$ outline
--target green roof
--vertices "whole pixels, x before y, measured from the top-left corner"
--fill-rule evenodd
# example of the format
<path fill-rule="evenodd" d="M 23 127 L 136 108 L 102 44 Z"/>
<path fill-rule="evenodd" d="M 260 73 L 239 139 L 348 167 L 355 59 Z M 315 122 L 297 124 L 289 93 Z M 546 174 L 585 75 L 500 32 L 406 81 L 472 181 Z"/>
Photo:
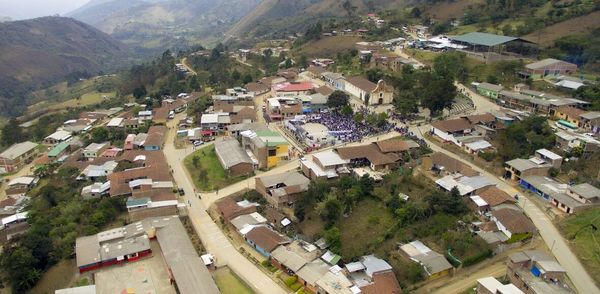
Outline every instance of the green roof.
<path fill-rule="evenodd" d="M 281 136 L 280 133 L 279 133 L 275 131 L 265 130 L 263 131 L 256 131 L 257 136 L 261 139 L 260 140 L 264 142 L 267 146 L 272 147 L 279 145 L 283 143 L 287 144 L 288 143 L 286 139 Z"/>
<path fill-rule="evenodd" d="M 570 128 L 573 129 L 577 129 L 577 126 L 567 121 L 563 120 L 559 120 L 558 123 L 565 126 Z"/>
<path fill-rule="evenodd" d="M 502 44 L 519 39 L 520 38 L 492 34 L 479 32 L 472 32 L 459 36 L 455 36 L 451 37 L 452 40 L 460 42 L 463 42 L 475 45 L 489 46 L 489 47 L 498 45 Z"/>
<path fill-rule="evenodd" d="M 62 142 L 58 144 L 55 147 L 48 152 L 48 157 L 55 157 L 57 156 L 66 149 L 69 145 L 69 143 L 67 142 Z"/>
<path fill-rule="evenodd" d="M 130 197 L 127 199 L 126 206 L 127 208 L 132 207 L 139 206 L 147 204 L 150 200 L 149 198 L 140 198 L 138 199 Z"/>

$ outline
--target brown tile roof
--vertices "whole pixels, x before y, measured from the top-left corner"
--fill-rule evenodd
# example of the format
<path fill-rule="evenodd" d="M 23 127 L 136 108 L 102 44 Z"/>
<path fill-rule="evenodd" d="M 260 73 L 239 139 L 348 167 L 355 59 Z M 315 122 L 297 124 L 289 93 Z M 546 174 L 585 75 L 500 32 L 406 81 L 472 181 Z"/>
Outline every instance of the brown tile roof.
<path fill-rule="evenodd" d="M 563 106 L 558 108 L 558 112 L 564 113 L 566 115 L 570 117 L 568 118 L 574 118 L 578 119 L 580 116 L 580 115 L 585 113 L 585 111 L 571 106 Z"/>
<path fill-rule="evenodd" d="M 151 126 L 148 131 L 148 136 L 145 141 L 144 145 L 147 146 L 162 146 L 164 144 L 167 131 L 168 130 L 166 126 L 161 125 L 157 125 L 155 126 Z"/>
<path fill-rule="evenodd" d="M 482 191 L 477 194 L 492 207 L 505 203 L 514 203 L 517 201 L 507 193 L 497 187 L 493 186 Z"/>
<path fill-rule="evenodd" d="M 403 293 L 401 288 L 397 280 L 393 271 L 387 271 L 373 274 L 373 283 L 372 283 L 360 288 L 362 294 L 379 294 L 383 293 L 392 294 L 398 294 Z"/>
<path fill-rule="evenodd" d="M 225 220 L 229 220 L 240 215 L 244 214 L 248 214 L 256 212 L 256 206 L 243 207 L 239 206 L 235 200 L 231 198 L 226 198 L 221 200 L 216 203 L 217 210 L 222 214 Z"/>
<path fill-rule="evenodd" d="M 360 77 L 349 77 L 345 79 L 347 80 L 346 81 L 351 84 L 366 92 L 371 92 L 375 89 L 377 85 L 374 83 L 364 78 Z"/>
<path fill-rule="evenodd" d="M 14 206 L 16 204 L 17 200 L 11 197 L 9 197 L 1 201 L 0 202 L 0 209 L 2 209 L 8 206 Z"/>
<path fill-rule="evenodd" d="M 536 228 L 529 218 L 527 218 L 522 212 L 512 209 L 504 208 L 492 212 L 493 217 L 495 217 L 510 233 L 514 234 L 521 233 L 536 232 Z"/>
<path fill-rule="evenodd" d="M 267 252 L 271 252 L 280 245 L 284 244 L 289 243 L 289 240 L 272 230 L 266 227 L 260 226 L 262 227 L 256 227 L 246 234 L 246 239 L 250 240 L 263 249 Z"/>
<path fill-rule="evenodd" d="M 459 118 L 457 119 L 448 120 L 440 121 L 435 121 L 431 123 L 432 126 L 440 130 L 447 132 L 456 132 L 466 130 L 471 128 L 472 124 L 465 118 Z"/>
<path fill-rule="evenodd" d="M 379 151 L 379 148 L 374 144 L 369 144 L 360 146 L 344 147 L 335 149 L 342 159 L 350 160 L 357 159 L 366 158 L 370 162 L 375 165 L 379 165 L 395 163 L 401 159 L 393 154 L 385 154 Z"/>
<path fill-rule="evenodd" d="M 245 85 L 245 88 L 249 91 L 257 93 L 267 92 L 270 91 L 270 86 L 262 83 L 257 83 L 253 82 Z"/>
<path fill-rule="evenodd" d="M 326 85 L 319 87 L 315 89 L 315 92 L 321 94 L 325 96 L 328 96 L 334 92 L 334 89 Z"/>
<path fill-rule="evenodd" d="M 137 199 L 142 198 L 149 198 L 154 202 L 162 201 L 177 200 L 177 196 L 174 194 L 172 189 L 170 188 L 163 188 L 159 189 L 151 189 L 138 193 L 133 194 L 133 198 Z"/>
<path fill-rule="evenodd" d="M 265 211 L 266 217 L 268 221 L 276 225 L 279 225 L 280 223 L 286 216 L 274 208 L 270 207 L 267 207 Z"/>
<path fill-rule="evenodd" d="M 464 117 L 473 124 L 484 123 L 488 123 L 496 121 L 495 120 L 495 116 L 490 113 L 483 113 L 485 114 L 481 114 L 468 116 Z"/>
<path fill-rule="evenodd" d="M 325 73 L 326 69 L 322 67 L 318 66 L 314 66 L 312 65 L 308 67 L 307 70 L 308 71 L 313 74 L 317 76 L 320 76 L 324 71 Z"/>
<path fill-rule="evenodd" d="M 141 150 L 129 150 L 124 152 L 119 159 L 120 162 L 124 160 L 133 162 L 135 158 L 140 155 L 145 155 L 144 167 L 134 168 L 119 172 L 112 173 L 108 177 L 111 183 L 110 194 L 112 196 L 126 195 L 132 192 L 128 184 L 131 180 L 140 179 L 151 179 L 154 181 L 172 181 L 170 169 L 162 152 L 157 152 Z"/>
<path fill-rule="evenodd" d="M 444 167 L 445 172 L 454 173 L 458 172 L 465 176 L 475 176 L 479 173 L 472 169 L 469 165 L 465 164 L 460 161 L 440 152 L 437 152 L 430 155 L 432 165 L 435 165 L 439 167 Z M 433 166 L 428 166 L 427 168 L 431 169 Z"/>
<path fill-rule="evenodd" d="M 489 222 L 483 223 L 483 224 L 479 226 L 479 227 L 481 231 L 490 232 L 494 232 L 498 231 L 497 223 L 489 221 L 491 222 Z"/>
<path fill-rule="evenodd" d="M 392 152 L 399 152 L 406 151 L 410 149 L 410 145 L 405 141 L 400 139 L 389 139 L 387 140 L 379 141 L 374 143 L 379 147 L 379 148 L 381 152 L 385 153 Z"/>

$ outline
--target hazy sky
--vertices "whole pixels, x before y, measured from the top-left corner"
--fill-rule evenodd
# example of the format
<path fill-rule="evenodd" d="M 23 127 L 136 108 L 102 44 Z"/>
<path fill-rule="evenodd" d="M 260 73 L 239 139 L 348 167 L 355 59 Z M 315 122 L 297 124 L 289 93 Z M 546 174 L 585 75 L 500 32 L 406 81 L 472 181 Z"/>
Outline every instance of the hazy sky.
<path fill-rule="evenodd" d="M 65 14 L 81 6 L 91 0 L 0 0 L 0 16 L 7 16 L 16 19 L 25 19 L 58 14 Z"/>

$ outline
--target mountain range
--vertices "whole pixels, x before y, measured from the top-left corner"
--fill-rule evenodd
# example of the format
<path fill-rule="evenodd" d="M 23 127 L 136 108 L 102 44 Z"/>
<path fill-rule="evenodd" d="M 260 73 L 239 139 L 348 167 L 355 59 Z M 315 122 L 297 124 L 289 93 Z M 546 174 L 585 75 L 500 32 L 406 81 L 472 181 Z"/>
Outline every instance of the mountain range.
<path fill-rule="evenodd" d="M 78 73 L 97 74 L 101 71 L 111 69 L 119 65 L 131 55 L 128 48 L 120 42 L 115 40 L 108 35 L 89 25 L 71 18 L 57 17 L 44 17 L 30 20 L 5 22 L 0 23 L 0 79 L 0 108 L 7 112 L 7 102 L 21 104 L 25 103 L 25 98 L 30 91 L 42 88 L 63 80 L 71 74 Z"/>
<path fill-rule="evenodd" d="M 167 48 L 196 44 L 217 37 L 224 32 L 233 24 L 253 10 L 262 0 L 130 0 L 126 1 L 118 0 L 91 0 L 93 1 L 66 15 L 96 27 L 140 52 L 156 53 Z"/>

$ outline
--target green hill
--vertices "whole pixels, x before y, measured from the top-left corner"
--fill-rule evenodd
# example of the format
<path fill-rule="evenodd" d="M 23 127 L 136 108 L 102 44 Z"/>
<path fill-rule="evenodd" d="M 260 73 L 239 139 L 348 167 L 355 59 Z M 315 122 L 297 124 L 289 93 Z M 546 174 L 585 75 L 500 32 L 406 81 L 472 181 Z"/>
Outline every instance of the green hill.
<path fill-rule="evenodd" d="M 56 17 L 45 17 L 35 19 L 0 23 L 0 80 L 0 115 L 15 115 L 20 113 L 28 102 L 26 98 L 29 92 L 46 87 L 57 82 L 67 79 L 74 80 L 84 77 L 97 74 L 102 71 L 119 66 L 130 54 L 126 46 L 107 35 L 88 25 L 70 18 Z"/>

